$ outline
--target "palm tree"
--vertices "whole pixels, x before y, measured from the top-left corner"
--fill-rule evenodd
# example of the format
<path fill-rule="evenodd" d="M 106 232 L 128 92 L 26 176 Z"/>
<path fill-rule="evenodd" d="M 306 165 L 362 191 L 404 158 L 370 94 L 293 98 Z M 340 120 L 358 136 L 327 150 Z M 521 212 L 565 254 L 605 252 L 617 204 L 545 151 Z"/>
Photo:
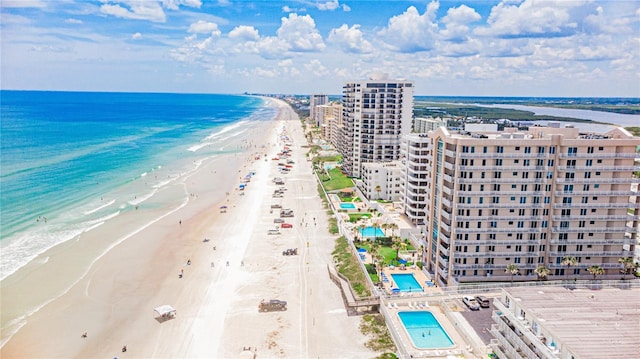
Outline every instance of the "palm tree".
<path fill-rule="evenodd" d="M 517 265 L 514 263 L 512 263 L 508 265 L 505 271 L 505 273 L 509 273 L 511 276 L 511 282 L 512 284 L 514 275 L 520 274 L 519 273 L 519 269 Z"/>
<path fill-rule="evenodd" d="M 634 262 L 634 258 L 632 257 L 621 257 L 623 258 L 619 258 L 618 262 L 622 264 L 623 264 L 623 268 L 621 271 L 624 275 L 628 274 L 632 274 L 638 268 L 638 264 Z"/>
<path fill-rule="evenodd" d="M 567 278 L 568 280 L 569 271 L 569 267 L 574 266 L 578 265 L 576 264 L 578 263 L 576 258 L 572 256 L 566 256 L 562 258 L 561 264 L 567 266 Z"/>
<path fill-rule="evenodd" d="M 392 236 L 396 235 L 395 234 L 395 230 L 399 228 L 399 227 L 395 222 L 393 223 L 389 223 L 387 227 L 387 228 L 391 229 L 392 232 Z"/>
<path fill-rule="evenodd" d="M 594 280 L 595 280 L 597 275 L 601 275 L 605 274 L 605 269 L 599 266 L 595 265 L 587 267 L 587 271 L 590 273 L 594 276 Z"/>
<path fill-rule="evenodd" d="M 401 247 L 401 242 L 400 242 L 398 237 L 392 237 L 392 248 L 396 250 L 395 258 L 396 262 L 399 258 L 399 251 Z"/>
<path fill-rule="evenodd" d="M 539 280 L 545 279 L 549 274 L 550 272 L 550 270 L 543 265 L 541 265 L 536 268 L 534 272 L 538 277 Z"/>

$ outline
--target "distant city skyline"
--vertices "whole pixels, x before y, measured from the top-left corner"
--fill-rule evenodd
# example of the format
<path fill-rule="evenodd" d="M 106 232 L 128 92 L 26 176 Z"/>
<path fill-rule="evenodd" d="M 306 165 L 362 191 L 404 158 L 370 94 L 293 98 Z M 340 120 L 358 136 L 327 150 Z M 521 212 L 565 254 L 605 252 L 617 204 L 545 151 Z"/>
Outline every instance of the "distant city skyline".
<path fill-rule="evenodd" d="M 632 97 L 640 97 L 640 1 L 543 1 L 537 0 L 471 1 L 329 1 L 143 0 L 48 1 L 42 0 L 1 0 L 1 88 L 23 90 L 118 91 L 151 92 L 228 93 L 340 94 L 345 82 L 367 79 L 371 74 L 387 74 L 390 79 L 405 79 L 415 82 L 415 96 Z"/>

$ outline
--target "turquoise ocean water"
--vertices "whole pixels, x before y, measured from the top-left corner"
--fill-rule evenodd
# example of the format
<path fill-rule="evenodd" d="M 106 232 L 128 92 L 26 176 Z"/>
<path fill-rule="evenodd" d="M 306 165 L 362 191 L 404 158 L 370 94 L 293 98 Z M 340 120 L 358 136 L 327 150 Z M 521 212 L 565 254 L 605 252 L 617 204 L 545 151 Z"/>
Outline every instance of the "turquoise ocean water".
<path fill-rule="evenodd" d="M 226 95 L 12 91 L 0 91 L 0 279 L 4 278 L 45 250 L 70 239 L 144 203 L 174 178 L 168 168 L 175 172 L 186 170 L 184 166 L 196 163 L 200 159 L 223 153 L 238 152 L 242 149 L 225 147 L 223 141 L 240 134 L 256 123 L 273 119 L 278 111 L 269 102 L 257 97 Z M 142 178 L 145 182 L 145 193 L 136 184 Z"/>

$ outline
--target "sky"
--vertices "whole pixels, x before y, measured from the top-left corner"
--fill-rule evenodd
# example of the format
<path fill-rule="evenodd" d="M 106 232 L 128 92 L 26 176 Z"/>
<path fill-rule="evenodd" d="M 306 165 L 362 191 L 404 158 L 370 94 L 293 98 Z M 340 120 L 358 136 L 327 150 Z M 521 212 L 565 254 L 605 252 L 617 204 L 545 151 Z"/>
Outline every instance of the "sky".
<path fill-rule="evenodd" d="M 0 0 L 0 85 L 1 89 L 34 90 L 217 93 L 341 94 L 344 83 L 377 76 L 414 81 L 416 95 L 445 96 L 624 97 L 640 97 L 640 0 L 503 0 L 423 1 L 293 0 L 287 1 L 187 0 Z"/>

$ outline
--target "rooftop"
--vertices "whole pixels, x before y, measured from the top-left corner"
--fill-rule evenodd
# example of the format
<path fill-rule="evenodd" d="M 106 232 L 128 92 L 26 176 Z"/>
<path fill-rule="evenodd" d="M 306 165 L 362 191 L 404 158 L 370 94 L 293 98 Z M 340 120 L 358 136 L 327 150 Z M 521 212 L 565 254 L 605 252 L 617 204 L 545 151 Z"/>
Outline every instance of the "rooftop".
<path fill-rule="evenodd" d="M 533 288 L 527 287 L 515 287 L 503 289 L 517 299 L 529 318 L 536 318 L 540 325 L 550 331 L 556 340 L 567 348 L 578 358 L 603 358 L 607 357 L 626 358 L 637 357 L 640 346 L 640 307 L 639 303 L 640 295 L 640 288 L 626 289 L 607 289 L 597 290 L 579 289 L 571 290 L 560 287 Z"/>

